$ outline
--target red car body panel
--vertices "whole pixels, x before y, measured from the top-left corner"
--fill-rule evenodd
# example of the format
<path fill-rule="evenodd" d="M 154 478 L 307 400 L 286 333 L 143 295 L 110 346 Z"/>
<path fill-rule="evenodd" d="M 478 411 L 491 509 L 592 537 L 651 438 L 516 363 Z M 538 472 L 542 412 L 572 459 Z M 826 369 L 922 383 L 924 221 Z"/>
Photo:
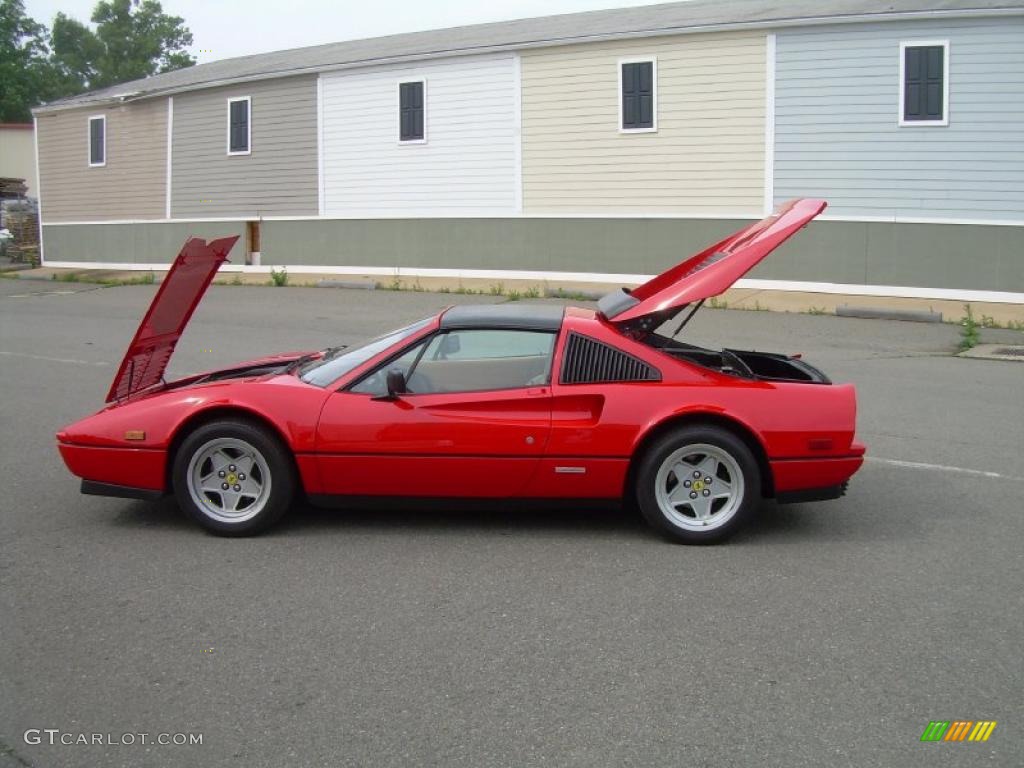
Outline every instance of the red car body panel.
<path fill-rule="evenodd" d="M 121 400 L 160 382 L 178 340 L 220 265 L 225 261 L 239 236 L 233 236 L 209 242 L 196 238 L 188 239 L 169 270 L 127 350 L 106 398 L 106 402 Z"/>
<path fill-rule="evenodd" d="M 774 216 L 727 239 L 628 294 L 638 303 L 611 319 L 591 310 L 568 308 L 562 318 L 552 356 L 549 384 L 494 391 L 451 392 L 378 398 L 345 390 L 407 348 L 438 331 L 445 313 L 323 387 L 305 382 L 290 370 L 247 376 L 248 367 L 293 361 L 299 354 L 268 357 L 224 370 L 240 375 L 221 378 L 198 375 L 159 387 L 151 371 L 160 370 L 213 273 L 203 273 L 196 264 L 220 264 L 230 247 L 230 238 L 201 247 L 190 240 L 154 302 L 154 308 L 188 284 L 197 294 L 177 293 L 182 309 L 149 311 L 110 390 L 120 401 L 58 433 L 61 454 L 72 473 L 94 483 L 157 492 L 170 490 L 168 465 L 177 444 L 193 425 L 228 414 L 245 416 L 269 426 L 293 454 L 303 490 L 311 496 L 413 496 L 483 498 L 621 498 L 626 492 L 631 463 L 658 430 L 686 419 L 710 420 L 743 436 L 762 462 L 766 496 L 839 487 L 863 464 L 864 447 L 855 441 L 856 401 L 853 386 L 744 378 L 671 355 L 623 331 L 619 323 L 702 299 L 724 289 L 825 206 L 821 201 L 795 201 Z M 564 385 L 559 374 L 570 334 L 583 335 L 626 353 L 657 370 L 661 380 Z M 178 268 L 194 270 L 188 283 L 174 279 Z"/>
<path fill-rule="evenodd" d="M 781 244 L 823 211 L 828 204 L 822 200 L 802 199 L 788 202 L 771 215 L 710 247 L 629 292 L 639 303 L 615 317 L 616 322 L 624 322 L 715 296 L 724 292 Z"/>

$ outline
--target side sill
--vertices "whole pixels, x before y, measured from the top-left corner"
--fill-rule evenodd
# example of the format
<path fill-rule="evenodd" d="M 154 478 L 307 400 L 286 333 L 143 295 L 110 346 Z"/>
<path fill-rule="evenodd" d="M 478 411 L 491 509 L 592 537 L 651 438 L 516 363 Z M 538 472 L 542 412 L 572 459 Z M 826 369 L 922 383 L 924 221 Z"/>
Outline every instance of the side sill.
<path fill-rule="evenodd" d="M 848 485 L 848 480 L 838 485 L 821 488 L 806 489 L 779 493 L 776 497 L 777 504 L 788 504 L 832 500 L 837 499 L 845 495 Z"/>
<path fill-rule="evenodd" d="M 307 494 L 307 500 L 317 507 L 380 510 L 398 510 L 421 509 L 435 511 L 444 510 L 467 511 L 490 509 L 510 510 L 521 509 L 614 509 L 622 506 L 622 498 L 582 498 L 578 499 L 564 498 L 474 498 L 452 497 L 366 496 L 322 494 Z"/>
<path fill-rule="evenodd" d="M 80 489 L 82 494 L 153 501 L 158 500 L 166 495 L 165 491 L 126 486 L 82 479 Z"/>

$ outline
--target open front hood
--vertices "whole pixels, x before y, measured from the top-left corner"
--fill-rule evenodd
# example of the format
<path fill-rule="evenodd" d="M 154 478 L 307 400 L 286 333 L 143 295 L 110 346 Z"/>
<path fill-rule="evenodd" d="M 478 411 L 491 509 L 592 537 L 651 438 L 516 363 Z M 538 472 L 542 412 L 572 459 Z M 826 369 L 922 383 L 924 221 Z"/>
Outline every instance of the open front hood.
<path fill-rule="evenodd" d="M 677 310 L 686 305 L 721 294 L 755 266 L 767 255 L 825 209 L 827 202 L 815 199 L 796 199 L 783 204 L 771 215 L 712 246 L 632 290 L 622 289 L 603 298 L 599 304 L 599 311 L 609 320 L 621 323 L 664 314 L 668 310 Z"/>
<path fill-rule="evenodd" d="M 207 242 L 198 238 L 188 239 L 161 284 L 128 349 L 111 386 L 105 402 L 120 400 L 148 388 L 161 381 L 176 344 L 194 311 L 217 271 L 238 239 L 237 235 Z"/>

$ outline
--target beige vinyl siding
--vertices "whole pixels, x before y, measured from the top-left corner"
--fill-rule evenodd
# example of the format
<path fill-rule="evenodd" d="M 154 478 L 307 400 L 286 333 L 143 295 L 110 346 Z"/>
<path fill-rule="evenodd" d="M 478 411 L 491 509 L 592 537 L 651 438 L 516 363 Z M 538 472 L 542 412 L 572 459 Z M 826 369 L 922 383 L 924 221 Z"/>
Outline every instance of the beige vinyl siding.
<path fill-rule="evenodd" d="M 681 35 L 640 40 L 566 46 L 522 53 L 522 141 L 524 210 L 529 213 L 671 213 L 756 215 L 762 211 L 764 191 L 766 38 L 764 32 Z M 657 62 L 657 132 L 620 133 L 618 68 L 620 59 L 638 59 L 652 56 Z"/>
<path fill-rule="evenodd" d="M 172 162 L 172 217 L 193 218 L 316 215 L 318 210 L 317 111 L 317 81 L 315 75 L 247 83 L 175 95 Z M 250 154 L 227 154 L 227 129 L 228 99 L 251 97 L 250 116 Z"/>
<path fill-rule="evenodd" d="M 160 98 L 112 108 L 95 108 L 42 114 L 37 119 L 42 213 L 45 222 L 159 219 L 165 216 L 166 187 L 167 99 Z M 98 167 L 89 167 L 89 118 L 102 115 L 106 117 L 106 164 Z"/>

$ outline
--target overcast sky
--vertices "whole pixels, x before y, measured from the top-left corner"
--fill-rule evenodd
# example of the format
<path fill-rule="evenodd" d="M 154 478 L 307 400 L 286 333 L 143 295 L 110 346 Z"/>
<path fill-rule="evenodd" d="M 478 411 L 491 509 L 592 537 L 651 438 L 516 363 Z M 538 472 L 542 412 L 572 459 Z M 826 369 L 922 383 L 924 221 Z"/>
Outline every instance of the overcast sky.
<path fill-rule="evenodd" d="M 258 0 L 162 0 L 164 11 L 184 18 L 194 37 L 193 54 L 202 62 L 242 55 L 344 40 L 486 22 L 608 8 L 657 4 L 648 0 L 426 0 L 276 0 L 272 3 Z M 24 0 L 29 16 L 49 27 L 58 11 L 87 23 L 96 0 Z"/>

